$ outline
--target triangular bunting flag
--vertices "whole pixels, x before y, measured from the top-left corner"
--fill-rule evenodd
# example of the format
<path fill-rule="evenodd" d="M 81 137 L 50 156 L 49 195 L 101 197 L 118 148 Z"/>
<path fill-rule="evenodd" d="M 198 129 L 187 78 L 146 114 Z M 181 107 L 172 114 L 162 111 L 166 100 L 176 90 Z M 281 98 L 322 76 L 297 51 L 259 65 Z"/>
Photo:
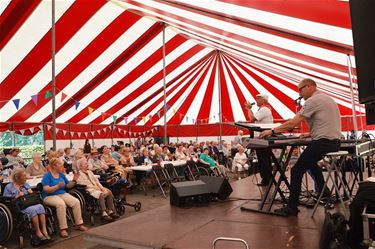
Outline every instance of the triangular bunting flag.
<path fill-rule="evenodd" d="M 90 132 L 93 137 L 95 133 L 94 131 L 93 131 Z"/>
<path fill-rule="evenodd" d="M 142 135 L 141 134 L 141 132 L 138 132 L 138 136 Z"/>
<path fill-rule="evenodd" d="M 81 134 L 81 132 L 77 132 L 78 137 L 80 138 Z"/>
<path fill-rule="evenodd" d="M 17 110 L 18 110 L 19 106 L 20 99 L 14 99 L 12 100 L 14 104 L 15 105 Z"/>
<path fill-rule="evenodd" d="M 26 130 L 20 130 L 18 131 L 22 134 L 20 135 L 24 135 L 25 131 Z"/>
<path fill-rule="evenodd" d="M 132 136 L 132 132 L 129 132 L 129 136 Z"/>
<path fill-rule="evenodd" d="M 27 129 L 29 130 L 30 134 L 33 134 L 32 129 L 34 128 L 31 128 Z"/>
<path fill-rule="evenodd" d="M 64 130 L 62 131 L 64 136 L 65 136 L 67 132 L 68 131 Z"/>
<path fill-rule="evenodd" d="M 88 108 L 89 115 L 91 115 L 94 110 L 93 108 L 89 107 Z"/>
<path fill-rule="evenodd" d="M 107 119 L 107 117 L 111 116 L 110 115 L 106 113 L 102 112 L 101 117 L 102 115 L 102 119 L 103 121 Z"/>
<path fill-rule="evenodd" d="M 104 133 L 107 131 L 107 127 L 106 127 L 102 129 Z"/>
<path fill-rule="evenodd" d="M 101 130 L 97 130 L 98 134 L 99 136 L 101 132 Z"/>
<path fill-rule="evenodd" d="M 74 132 L 71 131 L 70 134 L 72 138 L 74 136 Z"/>
<path fill-rule="evenodd" d="M 127 134 L 127 132 L 128 131 L 124 130 L 124 134 Z"/>
<path fill-rule="evenodd" d="M 126 117 L 124 118 L 125 124 L 127 124 L 128 118 L 129 117 Z"/>
<path fill-rule="evenodd" d="M 114 124 L 116 124 L 117 119 L 117 115 L 116 117 L 114 114 L 113 119 Z"/>
<path fill-rule="evenodd" d="M 138 122 L 138 117 L 135 117 L 134 120 L 135 124 L 139 123 Z"/>
<path fill-rule="evenodd" d="M 85 137 L 87 138 L 88 134 L 88 132 L 84 132 Z"/>
<path fill-rule="evenodd" d="M 38 127 L 40 130 L 41 132 L 43 129 L 43 125 L 39 125 Z"/>
<path fill-rule="evenodd" d="M 146 122 L 146 117 L 144 116 L 143 115 L 142 119 L 145 124 Z"/>
<path fill-rule="evenodd" d="M 76 100 L 75 101 L 75 109 L 77 110 L 80 104 L 80 102 Z"/>
<path fill-rule="evenodd" d="M 141 133 L 143 134 L 144 137 L 146 134 L 146 132 Z"/>
<path fill-rule="evenodd" d="M 63 102 L 67 96 L 66 94 L 62 92 L 61 95 L 61 102 Z"/>
<path fill-rule="evenodd" d="M 45 95 L 45 99 L 47 99 L 51 97 L 53 95 L 49 92 L 51 91 L 47 91 Z"/>
<path fill-rule="evenodd" d="M 31 135 L 32 134 L 34 134 L 34 130 L 35 131 L 37 127 L 34 127 L 30 128 Z"/>
<path fill-rule="evenodd" d="M 31 96 L 33 102 L 36 106 L 38 103 L 38 95 L 35 95 Z"/>
<path fill-rule="evenodd" d="M 158 118 L 160 118 L 160 111 L 157 112 Z"/>
<path fill-rule="evenodd" d="M 47 130 L 50 131 L 52 127 L 53 126 L 47 125 Z"/>
<path fill-rule="evenodd" d="M 59 129 L 58 128 L 54 129 L 56 130 L 56 135 L 59 131 Z"/>

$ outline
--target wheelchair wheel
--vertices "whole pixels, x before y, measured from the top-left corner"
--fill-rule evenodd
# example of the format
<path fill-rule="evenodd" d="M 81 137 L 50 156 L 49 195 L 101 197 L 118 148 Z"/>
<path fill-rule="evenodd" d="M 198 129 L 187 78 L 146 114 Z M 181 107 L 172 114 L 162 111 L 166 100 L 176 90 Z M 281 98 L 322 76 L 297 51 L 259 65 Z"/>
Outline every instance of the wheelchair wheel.
<path fill-rule="evenodd" d="M 208 170 L 203 167 L 198 167 L 198 171 L 200 176 L 209 176 L 210 175 Z"/>
<path fill-rule="evenodd" d="M 134 208 L 136 212 L 140 211 L 141 209 L 141 203 L 140 202 L 136 202 L 134 205 Z"/>
<path fill-rule="evenodd" d="M 1 243 L 8 241 L 12 233 L 13 229 L 13 219 L 12 214 L 8 207 L 5 204 L 1 203 L 0 204 L 0 212 L 4 214 L 5 219 L 6 223 L 6 227 L 5 231 L 1 231 L 0 242 Z"/>
<path fill-rule="evenodd" d="M 83 214 L 86 209 L 86 201 L 83 195 L 79 190 L 73 189 L 69 191 L 69 195 L 70 194 L 75 197 L 79 200 L 81 205 L 81 210 Z"/>
<path fill-rule="evenodd" d="M 48 234 L 53 235 L 51 234 L 55 234 L 58 230 L 58 223 L 56 219 L 55 218 L 52 208 L 48 206 L 45 206 L 46 214 L 46 226 Z"/>

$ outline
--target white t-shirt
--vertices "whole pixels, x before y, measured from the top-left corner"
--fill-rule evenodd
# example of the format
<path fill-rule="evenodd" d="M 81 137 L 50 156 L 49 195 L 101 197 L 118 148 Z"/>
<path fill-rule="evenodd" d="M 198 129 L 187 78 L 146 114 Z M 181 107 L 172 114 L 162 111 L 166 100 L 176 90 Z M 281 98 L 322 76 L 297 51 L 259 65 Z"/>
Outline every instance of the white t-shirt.
<path fill-rule="evenodd" d="M 256 118 L 255 123 L 268 124 L 273 123 L 273 118 L 272 113 L 270 109 L 271 108 L 265 107 L 267 106 L 263 106 L 258 109 L 258 111 L 254 114 L 255 118 Z"/>
<path fill-rule="evenodd" d="M 254 115 L 256 119 L 254 123 L 259 124 L 269 124 L 273 123 L 273 118 L 272 113 L 270 109 L 271 108 L 265 107 L 267 106 L 263 106 L 258 109 L 258 110 Z M 260 133 L 258 132 L 254 132 L 254 136 L 255 138 L 259 137 Z"/>

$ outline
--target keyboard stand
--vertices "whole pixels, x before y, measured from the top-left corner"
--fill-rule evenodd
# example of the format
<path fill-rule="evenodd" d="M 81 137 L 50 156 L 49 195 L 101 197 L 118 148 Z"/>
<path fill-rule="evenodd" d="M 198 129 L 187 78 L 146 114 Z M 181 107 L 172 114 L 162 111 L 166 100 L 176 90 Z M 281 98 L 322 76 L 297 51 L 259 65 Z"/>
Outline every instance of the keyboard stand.
<path fill-rule="evenodd" d="M 267 149 L 271 156 L 271 159 L 277 169 L 272 173 L 272 178 L 267 187 L 265 194 L 264 194 L 258 209 L 241 206 L 241 210 L 245 211 L 256 212 L 267 214 L 280 216 L 280 214 L 275 213 L 271 210 L 276 198 L 278 192 L 283 202 L 287 204 L 287 200 L 283 192 L 280 187 L 283 181 L 290 192 L 290 185 L 285 173 L 286 168 L 288 164 L 293 153 L 293 147 L 289 152 L 286 158 L 285 162 L 283 162 L 284 155 L 286 154 L 286 149 L 287 145 L 278 144 L 277 146 L 254 146 L 248 145 L 247 149 L 252 149 L 267 148 Z M 279 160 L 277 159 L 272 151 L 273 147 L 274 148 L 282 149 Z M 272 190 L 273 185 L 275 188 Z M 269 201 L 269 203 L 266 202 Z"/>

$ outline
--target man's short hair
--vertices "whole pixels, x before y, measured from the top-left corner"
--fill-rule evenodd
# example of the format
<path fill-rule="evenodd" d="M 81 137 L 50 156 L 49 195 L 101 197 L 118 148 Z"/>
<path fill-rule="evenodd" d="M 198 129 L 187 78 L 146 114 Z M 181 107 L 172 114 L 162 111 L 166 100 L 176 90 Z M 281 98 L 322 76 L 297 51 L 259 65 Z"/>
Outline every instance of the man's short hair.
<path fill-rule="evenodd" d="M 316 82 L 312 79 L 310 78 L 306 78 L 302 80 L 301 83 L 305 83 L 307 85 L 312 86 L 310 85 L 317 86 Z"/>

